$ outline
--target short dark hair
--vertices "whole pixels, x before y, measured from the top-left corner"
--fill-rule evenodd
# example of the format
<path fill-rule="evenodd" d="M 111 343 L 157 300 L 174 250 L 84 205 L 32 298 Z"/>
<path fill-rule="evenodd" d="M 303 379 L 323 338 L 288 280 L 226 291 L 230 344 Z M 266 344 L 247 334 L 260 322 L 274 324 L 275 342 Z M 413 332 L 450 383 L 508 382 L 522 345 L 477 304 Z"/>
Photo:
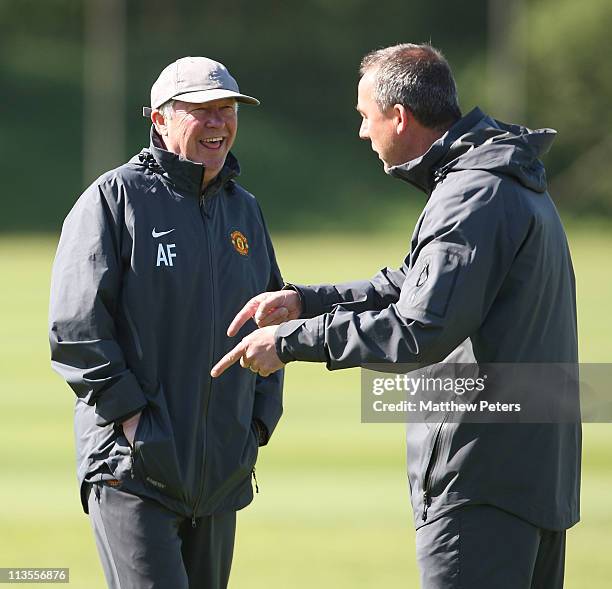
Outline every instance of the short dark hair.
<path fill-rule="evenodd" d="M 417 121 L 428 128 L 445 131 L 462 116 L 458 103 L 456 86 L 450 66 L 440 51 L 427 44 L 417 44 L 405 43 L 377 50 L 366 55 L 361 61 L 360 76 L 375 70 L 374 95 L 376 103 L 383 112 L 396 104 L 400 104 L 411 111 Z"/>

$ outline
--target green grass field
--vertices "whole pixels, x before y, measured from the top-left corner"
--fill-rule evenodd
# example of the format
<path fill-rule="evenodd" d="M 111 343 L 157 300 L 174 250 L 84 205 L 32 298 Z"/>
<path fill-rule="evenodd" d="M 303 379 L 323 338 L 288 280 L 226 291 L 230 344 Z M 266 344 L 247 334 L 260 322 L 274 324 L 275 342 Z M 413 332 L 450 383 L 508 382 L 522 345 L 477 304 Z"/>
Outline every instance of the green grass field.
<path fill-rule="evenodd" d="M 370 588 L 419 587 L 404 462 L 404 426 L 397 424 L 361 424 L 360 419 L 359 374 L 357 370 L 329 373 L 319 365 L 291 365 L 287 371 L 285 415 L 269 447 L 261 451 L 258 467 L 259 492 L 254 503 L 240 514 L 231 588 Z M 71 587 L 93 589 L 105 587 L 87 517 L 81 512 L 75 475 L 72 429 L 73 394 L 50 368 L 46 328 L 49 275 L 55 244 L 54 237 L 0 237 L 0 264 L 3 287 L 0 291 L 1 325 L 0 463 L 2 467 L 0 490 L 0 567 L 70 567 Z M 567 584 L 568 589 L 602 589 L 610 587 L 612 543 L 612 428 L 610 424 L 585 425 L 582 522 L 568 534 Z M 391 234 L 275 238 L 278 256 L 286 280 L 298 282 L 333 281 L 366 277 L 384 265 L 398 266 L 408 245 L 410 234 Z M 612 274 L 609 270 L 612 236 L 606 230 L 576 227 L 570 235 L 578 283 L 582 361 L 612 362 L 611 328 Z"/>

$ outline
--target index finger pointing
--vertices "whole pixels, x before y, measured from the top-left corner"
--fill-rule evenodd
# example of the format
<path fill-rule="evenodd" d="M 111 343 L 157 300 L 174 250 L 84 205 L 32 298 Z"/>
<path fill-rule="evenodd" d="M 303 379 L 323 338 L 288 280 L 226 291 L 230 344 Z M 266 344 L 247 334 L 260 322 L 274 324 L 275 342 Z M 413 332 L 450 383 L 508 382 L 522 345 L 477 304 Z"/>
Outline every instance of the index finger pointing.
<path fill-rule="evenodd" d="M 237 314 L 231 323 L 227 330 L 227 335 L 231 337 L 237 334 L 241 327 L 251 318 L 255 315 L 260 303 L 260 294 L 247 302 L 241 310 Z"/>
<path fill-rule="evenodd" d="M 238 361 L 243 355 L 246 348 L 246 343 L 242 342 L 224 356 L 212 369 L 210 373 L 213 378 L 220 376 L 224 371 Z"/>

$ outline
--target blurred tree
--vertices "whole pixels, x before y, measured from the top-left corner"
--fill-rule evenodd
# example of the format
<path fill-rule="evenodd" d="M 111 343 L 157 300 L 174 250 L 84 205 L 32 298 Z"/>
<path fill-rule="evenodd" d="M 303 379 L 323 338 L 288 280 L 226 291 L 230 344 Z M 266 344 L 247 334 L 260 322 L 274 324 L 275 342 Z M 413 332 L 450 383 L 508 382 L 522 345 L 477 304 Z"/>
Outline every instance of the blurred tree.
<path fill-rule="evenodd" d="M 525 75 L 526 57 L 525 29 L 526 21 L 525 0 L 489 0 L 488 7 L 489 18 L 488 31 L 488 69 L 487 78 L 489 102 L 495 107 L 495 116 L 505 120 L 521 122 L 524 118 L 526 97 L 527 92 Z"/>
<path fill-rule="evenodd" d="M 103 173 L 125 157 L 125 75 L 126 57 L 125 48 L 126 26 L 126 8 L 124 0 L 84 0 L 85 11 L 84 60 L 84 131 L 83 168 L 85 182 Z"/>
<path fill-rule="evenodd" d="M 579 212 L 588 211 L 612 215 L 612 173 L 609 163 L 612 159 L 612 112 L 609 107 L 612 100 L 612 72 L 607 60 L 612 53 L 612 3 L 608 0 L 590 0 L 583 2 L 568 0 L 532 0 L 529 22 L 529 122 L 536 126 L 552 126 L 560 132 L 547 160 L 552 174 L 552 187 L 555 197 L 565 206 Z"/>
<path fill-rule="evenodd" d="M 69 205 L 82 188 L 82 31 L 82 3 L 78 0 L 0 0 L 0 84 L 3 106 L 0 149 L 2 175 L 0 229 L 24 230 L 57 229 Z"/>

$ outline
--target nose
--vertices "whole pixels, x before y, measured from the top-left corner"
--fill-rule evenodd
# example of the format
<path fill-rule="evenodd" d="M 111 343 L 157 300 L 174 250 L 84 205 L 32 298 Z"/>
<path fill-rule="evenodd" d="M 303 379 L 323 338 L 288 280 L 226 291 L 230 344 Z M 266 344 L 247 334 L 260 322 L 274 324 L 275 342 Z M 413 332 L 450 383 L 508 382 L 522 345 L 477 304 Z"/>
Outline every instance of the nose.
<path fill-rule="evenodd" d="M 359 131 L 359 138 L 363 140 L 365 140 L 369 139 L 369 135 L 367 121 L 363 119 L 360 126 Z"/>
<path fill-rule="evenodd" d="M 217 128 L 223 126 L 224 120 L 219 110 L 217 109 L 213 109 L 209 112 L 205 123 L 207 127 L 213 128 Z"/>

